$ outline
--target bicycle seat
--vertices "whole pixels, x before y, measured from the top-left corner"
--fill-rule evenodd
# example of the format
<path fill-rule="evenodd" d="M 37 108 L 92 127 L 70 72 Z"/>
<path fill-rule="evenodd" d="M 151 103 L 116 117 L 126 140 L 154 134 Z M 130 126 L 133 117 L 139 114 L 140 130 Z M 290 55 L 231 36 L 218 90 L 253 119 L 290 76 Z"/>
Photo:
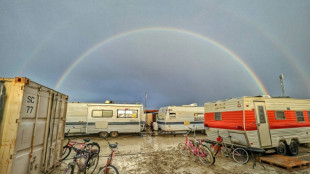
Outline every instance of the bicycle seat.
<path fill-rule="evenodd" d="M 111 144 L 109 145 L 111 149 L 113 149 L 117 148 L 118 144 L 117 143 L 115 144 Z"/>
<path fill-rule="evenodd" d="M 83 140 L 86 142 L 89 142 L 90 140 L 91 139 L 87 138 Z"/>

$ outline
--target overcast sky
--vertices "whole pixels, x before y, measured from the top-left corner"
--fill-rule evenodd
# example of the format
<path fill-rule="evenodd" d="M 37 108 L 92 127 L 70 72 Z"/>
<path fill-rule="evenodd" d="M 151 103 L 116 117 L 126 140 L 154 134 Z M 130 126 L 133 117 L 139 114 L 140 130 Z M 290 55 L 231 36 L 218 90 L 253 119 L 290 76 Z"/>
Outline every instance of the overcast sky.
<path fill-rule="evenodd" d="M 282 95 L 279 76 L 282 72 L 285 77 L 284 82 L 286 94 L 291 97 L 302 98 L 310 98 L 310 0 L 250 1 L 246 0 L 196 1 L 182 0 L 130 1 L 105 0 L 95 1 L 76 0 L 68 1 L 18 1 L 0 0 L 0 76 L 5 77 L 25 76 L 36 82 L 57 90 L 68 95 L 70 101 L 91 102 L 103 102 L 108 99 L 120 103 L 144 103 L 144 94 L 148 92 L 147 108 L 151 109 L 169 105 L 178 105 L 194 103 L 202 105 L 206 102 L 224 99 L 233 97 L 264 95 L 263 87 L 272 96 L 278 96 Z"/>

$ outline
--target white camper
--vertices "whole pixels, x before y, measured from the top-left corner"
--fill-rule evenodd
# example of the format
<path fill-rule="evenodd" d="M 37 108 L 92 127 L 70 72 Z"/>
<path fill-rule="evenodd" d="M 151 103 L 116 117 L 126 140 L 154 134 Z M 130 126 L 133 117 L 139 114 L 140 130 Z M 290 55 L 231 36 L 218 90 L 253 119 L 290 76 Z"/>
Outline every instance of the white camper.
<path fill-rule="evenodd" d="M 66 130 L 70 134 L 74 133 L 79 134 L 92 134 L 99 133 L 99 136 L 106 137 L 110 134 L 111 137 L 116 137 L 120 133 L 139 133 L 143 130 L 145 122 L 145 117 L 143 108 L 143 104 L 125 104 L 103 103 L 68 103 L 67 115 Z"/>
<path fill-rule="evenodd" d="M 204 107 L 199 107 L 194 102 L 194 104 L 178 106 L 170 106 L 164 107 L 159 109 L 157 119 L 158 127 L 163 131 L 168 132 L 172 132 L 185 131 L 190 130 L 187 128 L 192 128 L 198 130 L 204 130 Z"/>
<path fill-rule="evenodd" d="M 264 96 L 248 97 L 243 97 L 205 103 L 205 119 L 204 119 L 207 135 L 206 139 L 215 142 L 219 136 L 228 137 L 223 140 L 230 144 L 233 143 L 247 147 L 251 147 L 263 149 L 268 149 L 275 148 L 281 154 L 289 153 L 292 155 L 298 155 L 298 144 L 310 143 L 310 99 L 299 99 L 284 97 L 276 97 Z"/>

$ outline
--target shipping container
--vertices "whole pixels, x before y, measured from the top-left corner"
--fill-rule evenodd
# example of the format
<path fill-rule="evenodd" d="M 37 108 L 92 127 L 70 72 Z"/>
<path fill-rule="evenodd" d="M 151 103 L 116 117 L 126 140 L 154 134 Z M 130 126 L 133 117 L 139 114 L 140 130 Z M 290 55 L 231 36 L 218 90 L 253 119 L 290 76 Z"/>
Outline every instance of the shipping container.
<path fill-rule="evenodd" d="M 0 78 L 0 154 L 1 158 L 0 165 L 0 174 L 27 174 L 48 173 L 61 163 L 64 134 L 68 96 L 34 82 L 27 78 L 15 77 L 17 78 Z"/>

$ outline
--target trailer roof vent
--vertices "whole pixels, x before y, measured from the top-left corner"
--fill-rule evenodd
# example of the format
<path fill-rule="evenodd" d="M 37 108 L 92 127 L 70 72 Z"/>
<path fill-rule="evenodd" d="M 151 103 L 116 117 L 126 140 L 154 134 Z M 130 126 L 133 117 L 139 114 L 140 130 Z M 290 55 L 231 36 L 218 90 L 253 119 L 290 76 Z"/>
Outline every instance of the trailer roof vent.
<path fill-rule="evenodd" d="M 106 99 L 105 104 L 114 104 L 114 101 L 108 100 L 107 101 Z"/>

